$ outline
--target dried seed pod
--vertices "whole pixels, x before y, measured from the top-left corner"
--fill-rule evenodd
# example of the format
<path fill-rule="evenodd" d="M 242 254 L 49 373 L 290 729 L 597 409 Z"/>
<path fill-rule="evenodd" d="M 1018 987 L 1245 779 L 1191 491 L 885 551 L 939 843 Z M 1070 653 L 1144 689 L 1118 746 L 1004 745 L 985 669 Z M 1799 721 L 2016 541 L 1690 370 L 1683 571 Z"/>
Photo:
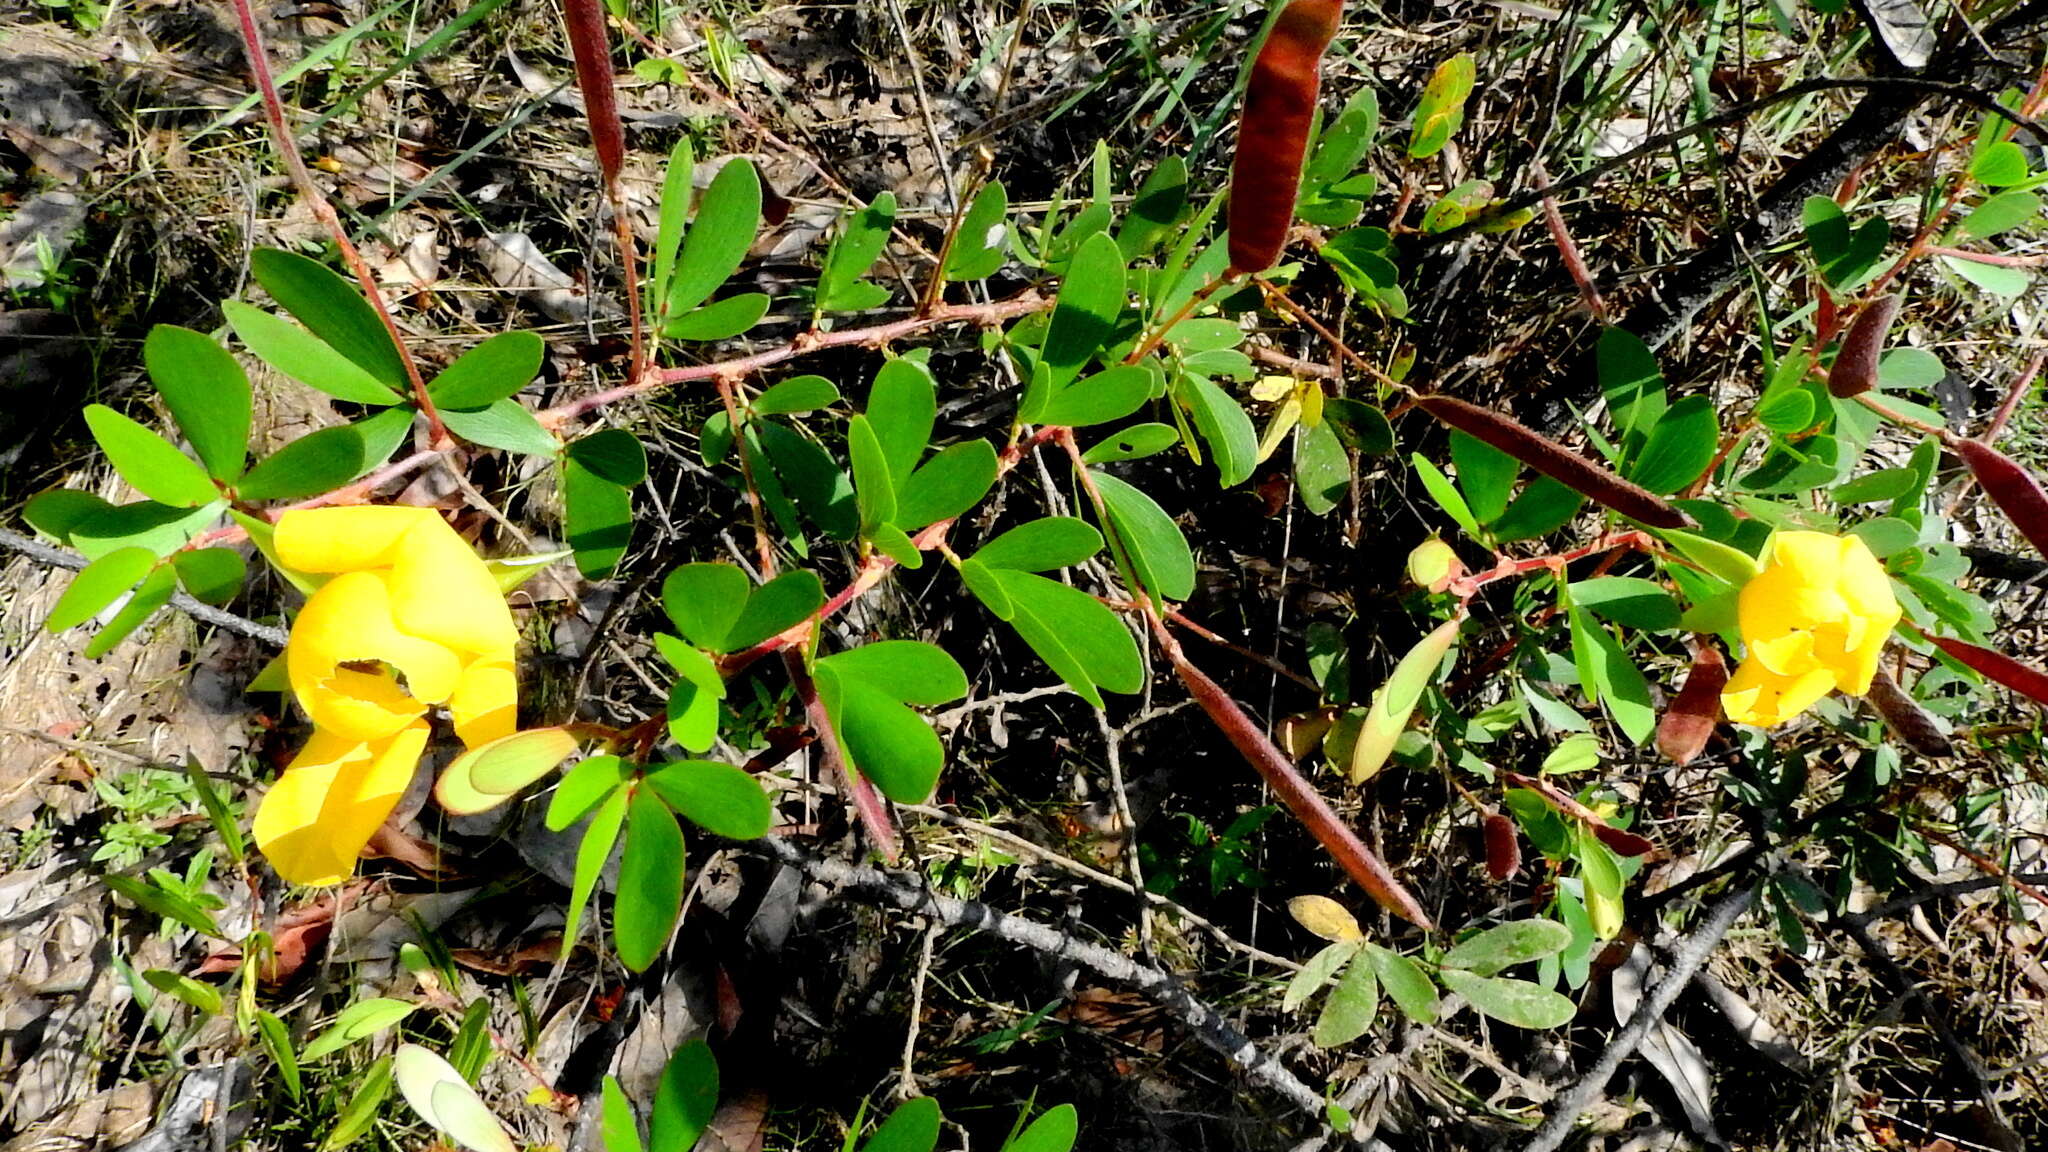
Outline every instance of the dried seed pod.
<path fill-rule="evenodd" d="M 1880 359 L 1889 330 L 1901 307 L 1904 298 L 1894 295 L 1872 302 L 1853 321 L 1827 377 L 1827 388 L 1833 396 L 1846 399 L 1871 390 L 1877 382 Z"/>
<path fill-rule="evenodd" d="M 1307 827 L 1345 872 L 1384 908 L 1426 930 L 1434 925 L 1417 900 L 1325 801 L 1225 690 L 1176 651 L 1169 651 L 1169 658 L 1194 699 L 1290 810 Z"/>
<path fill-rule="evenodd" d="M 1875 673 L 1866 697 L 1891 731 L 1908 747 L 1921 756 L 1939 758 L 1950 756 L 1954 750 L 1950 739 L 1937 725 L 1932 716 L 1892 679 L 1884 669 L 1880 668 Z"/>
<path fill-rule="evenodd" d="M 2048 707 L 2048 673 L 1988 648 L 1947 637 L 1927 637 L 1930 641 L 1952 657 L 1991 680 Z"/>
<path fill-rule="evenodd" d="M 2048 557 L 2048 497 L 2039 481 L 2010 458 L 1992 447 L 1971 439 L 1956 439 L 1949 445 L 1957 452 L 1987 494 L 2010 519 L 2037 551 Z"/>
<path fill-rule="evenodd" d="M 1656 745 L 1661 753 L 1681 767 L 1700 755 L 1721 717 L 1721 693 L 1729 678 L 1726 662 L 1717 645 L 1703 639 L 1694 650 L 1694 662 L 1681 689 L 1660 719 L 1656 734 Z"/>
<path fill-rule="evenodd" d="M 1602 843 L 1618 854 L 1630 856 L 1644 856 L 1656 851 L 1654 843 L 1646 838 L 1609 824 L 1603 816 L 1546 780 L 1513 772 L 1501 772 L 1501 781 L 1509 785 L 1533 791 L 1563 815 L 1582 821 Z"/>
<path fill-rule="evenodd" d="M 623 130 L 617 107 L 603 5 L 599 0 L 563 0 L 566 29 L 571 47 L 579 90 L 583 96 L 593 144 L 607 189 L 615 186 L 623 166 L 624 146 Z"/>
<path fill-rule="evenodd" d="M 1280 13 L 1254 63 L 1246 89 L 1231 180 L 1228 219 L 1230 271 L 1249 274 L 1265 271 L 1280 260 L 1294 216 L 1301 174 L 1319 91 L 1321 57 L 1340 25 L 1342 0 L 1295 0 Z"/>
<path fill-rule="evenodd" d="M 1499 812 L 1488 812 L 1483 821 L 1486 867 L 1490 878 L 1496 882 L 1504 882 L 1512 878 L 1519 870 L 1521 859 L 1519 836 L 1513 821 Z"/>
<path fill-rule="evenodd" d="M 1694 526 L 1690 518 L 1658 496 L 1502 414 L 1448 396 L 1430 395 L 1418 398 L 1417 404 L 1446 424 L 1496 448 L 1608 508 L 1655 528 L 1682 529 Z"/>

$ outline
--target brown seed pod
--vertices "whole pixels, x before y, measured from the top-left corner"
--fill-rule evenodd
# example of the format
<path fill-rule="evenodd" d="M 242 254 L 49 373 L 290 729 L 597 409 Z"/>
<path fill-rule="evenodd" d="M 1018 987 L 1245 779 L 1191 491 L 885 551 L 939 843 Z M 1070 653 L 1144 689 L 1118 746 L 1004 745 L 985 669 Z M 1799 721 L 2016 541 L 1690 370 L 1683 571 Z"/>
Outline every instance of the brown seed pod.
<path fill-rule="evenodd" d="M 1483 821 L 1486 867 L 1490 878 L 1496 882 L 1503 882 L 1512 878 L 1519 870 L 1521 859 L 1519 836 L 1513 821 L 1499 812 L 1488 812 Z"/>
<path fill-rule="evenodd" d="M 2048 556 L 2048 494 L 2037 479 L 2001 452 L 1976 440 L 1956 439 L 1950 445 L 1963 460 L 1985 492 L 2014 523 L 2024 537 L 2044 556 Z"/>
<path fill-rule="evenodd" d="M 1988 678 L 2043 705 L 2048 707 L 2048 673 L 1991 649 L 1959 640 L 1945 637 L 1928 637 L 1929 640 L 1953 658 Z"/>
<path fill-rule="evenodd" d="M 1294 216 L 1302 169 L 1319 93 L 1320 61 L 1341 20 L 1342 0 L 1295 0 L 1280 13 L 1254 63 L 1246 89 L 1231 180 L 1228 216 L 1230 271 L 1247 274 L 1265 271 L 1280 260 Z"/>
<path fill-rule="evenodd" d="M 1604 817 L 1546 780 L 1513 772 L 1501 772 L 1501 780 L 1506 784 L 1535 792 L 1561 814 L 1584 822 L 1601 842 L 1618 854 L 1630 856 L 1645 856 L 1656 851 L 1654 843 L 1646 838 L 1609 824 Z"/>
<path fill-rule="evenodd" d="M 1656 734 L 1656 745 L 1661 753 L 1681 767 L 1700 755 L 1721 717 L 1721 693 L 1729 677 L 1726 662 L 1718 647 L 1709 640 L 1701 640 L 1695 650 L 1693 665 L 1681 689 L 1660 719 Z"/>
<path fill-rule="evenodd" d="M 1417 900 L 1325 801 L 1225 690 L 1192 664 L 1177 650 L 1168 653 L 1181 680 L 1199 705 L 1297 818 L 1307 827 L 1345 872 L 1384 908 L 1427 930 L 1434 924 Z"/>
<path fill-rule="evenodd" d="M 583 96 L 594 149 L 607 187 L 614 187 L 622 169 L 625 148 L 622 126 L 617 107 L 602 0 L 563 0 L 566 30 L 570 41 L 579 90 Z"/>
<path fill-rule="evenodd" d="M 1453 397 L 1428 394 L 1415 402 L 1442 422 L 1496 448 L 1608 508 L 1655 528 L 1683 529 L 1695 526 L 1689 517 L 1658 496 L 1506 416 Z"/>
<path fill-rule="evenodd" d="M 1902 305 L 1902 297 L 1894 295 L 1872 302 L 1853 321 L 1827 377 L 1827 387 L 1832 396 L 1846 399 L 1871 390 L 1876 385 L 1880 359 L 1889 330 Z"/>
<path fill-rule="evenodd" d="M 1881 668 L 1875 673 L 1866 697 L 1891 731 L 1911 750 L 1924 757 L 1940 758 L 1952 755 L 1954 750 L 1950 739 L 1936 724 L 1933 718 Z"/>

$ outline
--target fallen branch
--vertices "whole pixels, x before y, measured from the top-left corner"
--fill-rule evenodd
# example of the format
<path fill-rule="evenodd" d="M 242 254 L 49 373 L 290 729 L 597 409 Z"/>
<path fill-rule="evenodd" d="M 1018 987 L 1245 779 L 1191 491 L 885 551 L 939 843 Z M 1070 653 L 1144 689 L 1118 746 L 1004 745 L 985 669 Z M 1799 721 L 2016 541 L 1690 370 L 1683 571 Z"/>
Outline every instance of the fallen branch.
<path fill-rule="evenodd" d="M 247 638 L 260 640 L 280 648 L 286 644 L 287 632 L 281 628 L 256 622 L 203 603 L 183 592 L 174 592 L 168 604 L 199 621 Z M 76 571 L 85 568 L 89 562 L 84 557 L 0 528 L 0 547 L 47 566 Z"/>
<path fill-rule="evenodd" d="M 1723 898 L 1694 932 L 1673 948 L 1669 968 L 1664 978 L 1646 995 L 1625 1027 L 1614 1037 L 1589 1070 L 1559 1098 L 1549 1117 L 1524 1147 L 1524 1152 L 1555 1152 L 1564 1143 L 1579 1118 L 1605 1086 L 1623 1061 L 1636 1052 L 1649 1032 L 1692 979 L 1694 973 L 1754 900 L 1756 885 L 1750 884 Z"/>
<path fill-rule="evenodd" d="M 1172 973 L 1137 962 L 1118 952 L 976 902 L 957 899 L 933 892 L 916 875 L 883 871 L 816 856 L 782 839 L 768 837 L 745 846 L 836 888 L 840 894 L 934 918 L 949 927 L 980 931 L 1056 959 L 1069 960 L 1107 979 L 1131 986 L 1163 1006 L 1204 1042 L 1321 1126 L 1326 1125 L 1323 1095 L 1299 1079 L 1276 1058 L 1236 1030 L 1216 1010 L 1189 993 Z"/>

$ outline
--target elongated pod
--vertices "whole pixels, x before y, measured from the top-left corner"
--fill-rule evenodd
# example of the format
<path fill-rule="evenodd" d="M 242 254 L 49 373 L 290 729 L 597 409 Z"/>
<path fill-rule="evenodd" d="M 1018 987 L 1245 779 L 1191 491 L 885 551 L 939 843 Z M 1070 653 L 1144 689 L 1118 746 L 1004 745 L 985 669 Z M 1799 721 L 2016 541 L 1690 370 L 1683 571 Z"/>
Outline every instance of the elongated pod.
<path fill-rule="evenodd" d="M 1974 440 L 1956 439 L 1951 445 L 1995 504 L 2010 518 L 2023 536 L 2044 556 L 2048 556 L 2048 495 L 2039 481 L 2013 460 L 1997 450 Z"/>
<path fill-rule="evenodd" d="M 1689 517 L 1655 494 L 1617 475 L 1601 465 L 1533 431 L 1506 416 L 1449 396 L 1428 395 L 1418 398 L 1416 404 L 1447 425 L 1487 443 L 1600 504 L 1655 528 L 1682 529 L 1694 526 Z"/>
<path fill-rule="evenodd" d="M 1294 215 L 1303 164 L 1318 98 L 1321 57 L 1340 25 L 1342 0 L 1293 0 L 1279 15 L 1253 65 L 1242 110 L 1230 191 L 1228 223 L 1231 272 L 1250 274 L 1264 271 L 1279 262 Z"/>

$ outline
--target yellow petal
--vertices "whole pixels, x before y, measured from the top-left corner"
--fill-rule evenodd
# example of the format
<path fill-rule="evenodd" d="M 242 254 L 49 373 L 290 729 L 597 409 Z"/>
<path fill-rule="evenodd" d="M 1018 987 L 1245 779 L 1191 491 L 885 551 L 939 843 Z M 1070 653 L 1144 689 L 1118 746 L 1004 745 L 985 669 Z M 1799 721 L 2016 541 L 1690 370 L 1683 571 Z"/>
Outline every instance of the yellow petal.
<path fill-rule="evenodd" d="M 264 797 L 253 823 L 254 839 L 282 878 L 293 884 L 326 885 L 338 883 L 350 876 L 363 847 L 388 817 L 408 787 L 427 737 L 427 724 L 416 721 L 387 738 L 365 743 L 316 729 L 311 739 Z"/>
<path fill-rule="evenodd" d="M 504 598 L 486 564 L 453 529 L 437 516 L 412 528 L 398 547 L 389 579 L 392 612 L 398 627 L 406 633 L 467 653 L 480 654 L 509 651 L 517 642 L 516 630 Z"/>
<path fill-rule="evenodd" d="M 1253 399 L 1268 403 L 1275 402 L 1292 392 L 1296 386 L 1295 380 L 1290 376 L 1278 375 L 1268 375 L 1260 378 L 1249 391 Z"/>
<path fill-rule="evenodd" d="M 1862 538 L 1851 536 L 1844 538 L 1838 589 L 1852 612 L 1877 620 L 1890 616 L 1892 622 L 1884 627 L 1885 632 L 1894 624 L 1900 611 L 1888 577 L 1882 565 L 1869 550 Z"/>
<path fill-rule="evenodd" d="M 386 583 L 373 572 L 349 572 L 336 577 L 309 598 L 292 631 L 286 652 L 287 671 L 294 693 L 318 726 L 357 740 L 377 739 L 396 731 L 423 712 L 423 704 L 444 701 L 454 688 L 461 669 L 456 656 L 443 647 L 399 632 L 393 625 Z M 383 662 L 406 676 L 406 692 L 400 693 L 388 678 L 339 666 L 359 662 Z"/>
<path fill-rule="evenodd" d="M 401 539 L 426 520 L 440 521 L 439 515 L 431 509 L 408 506 L 371 506 L 367 505 L 294 510 L 284 513 L 277 522 L 274 543 L 278 558 L 286 565 L 304 572 L 335 573 L 390 567 Z"/>
<path fill-rule="evenodd" d="M 468 665 L 448 702 L 451 718 L 457 735 L 469 749 L 511 734 L 516 730 L 517 708 L 517 684 L 513 659 L 508 653 L 499 657 L 480 657 Z"/>
<path fill-rule="evenodd" d="M 1819 669 L 1796 676 L 1785 676 L 1774 672 L 1753 658 L 1742 662 L 1723 690 L 1722 701 L 1724 711 L 1731 721 L 1765 727 L 1778 725 L 1796 716 L 1824 696 L 1834 687 L 1834 677 L 1829 671 Z"/>
<path fill-rule="evenodd" d="M 1797 530 L 1778 531 L 1771 539 L 1767 565 L 1781 567 L 1792 572 L 1804 583 L 1832 588 L 1839 577 L 1842 553 L 1841 538 L 1827 533 Z"/>

